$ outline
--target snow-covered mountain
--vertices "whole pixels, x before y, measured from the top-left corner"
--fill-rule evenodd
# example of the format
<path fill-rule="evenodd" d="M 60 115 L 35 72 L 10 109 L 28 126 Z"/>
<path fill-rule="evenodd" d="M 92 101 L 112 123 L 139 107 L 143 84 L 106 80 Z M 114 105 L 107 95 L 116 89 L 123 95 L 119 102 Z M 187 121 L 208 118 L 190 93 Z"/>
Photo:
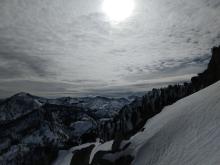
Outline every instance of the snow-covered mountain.
<path fill-rule="evenodd" d="M 67 148 L 87 142 L 95 141 L 99 134 L 98 129 L 99 119 L 104 117 L 106 118 L 113 117 L 124 105 L 129 103 L 129 100 L 123 99 L 113 99 L 101 97 L 88 98 L 68 98 L 48 99 L 31 95 L 23 92 L 15 95 L 0 102 L 0 164 L 23 164 L 34 164 L 33 161 L 38 165 L 40 160 L 42 164 L 48 164 L 56 155 L 58 149 Z"/>
<path fill-rule="evenodd" d="M 18 118 L 24 115 L 29 113 L 35 109 L 39 108 L 42 104 L 38 101 L 38 97 L 36 97 L 26 93 L 19 93 L 7 99 L 0 102 L 0 122 L 9 122 Z"/>
<path fill-rule="evenodd" d="M 82 165 L 90 163 L 96 165 L 100 164 L 105 165 L 158 165 L 216 165 L 220 164 L 220 145 L 219 141 L 220 135 L 220 81 L 206 88 L 185 98 L 180 100 L 174 104 L 166 107 L 163 111 L 149 120 L 145 125 L 142 130 L 127 140 L 116 141 L 110 141 L 103 144 L 97 142 L 73 148 L 66 155 L 62 155 L 58 160 L 63 162 L 59 159 L 63 158 L 64 162 L 59 165 L 67 165 L 71 164 L 78 165 Z M 72 153 L 72 156 L 68 155 Z"/>

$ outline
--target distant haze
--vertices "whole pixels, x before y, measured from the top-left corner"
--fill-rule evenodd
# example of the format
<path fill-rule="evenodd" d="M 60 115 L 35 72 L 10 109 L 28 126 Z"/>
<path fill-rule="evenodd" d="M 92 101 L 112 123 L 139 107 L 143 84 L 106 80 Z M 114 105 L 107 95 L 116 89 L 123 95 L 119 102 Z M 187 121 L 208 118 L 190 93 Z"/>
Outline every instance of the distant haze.
<path fill-rule="evenodd" d="M 21 91 L 29 92 L 33 94 L 50 97 L 65 96 L 85 96 L 96 95 L 117 96 L 128 95 L 146 91 L 154 87 L 159 87 L 171 83 L 187 81 L 195 74 L 205 69 L 210 58 L 210 51 L 213 46 L 220 44 L 220 0 L 193 0 L 189 1 L 177 0 L 134 0 L 135 5 L 128 17 L 120 22 L 115 22 L 110 19 L 111 11 L 107 16 L 102 9 L 103 0 L 0 0 L 0 97 L 5 97 Z"/>

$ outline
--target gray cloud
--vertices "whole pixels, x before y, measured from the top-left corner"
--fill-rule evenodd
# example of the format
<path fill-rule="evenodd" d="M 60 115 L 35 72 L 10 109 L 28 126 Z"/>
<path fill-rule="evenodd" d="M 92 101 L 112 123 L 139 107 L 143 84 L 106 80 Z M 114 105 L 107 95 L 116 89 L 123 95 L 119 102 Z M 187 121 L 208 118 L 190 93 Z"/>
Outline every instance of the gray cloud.
<path fill-rule="evenodd" d="M 13 52 L 14 51 L 8 52 L 1 52 L 0 50 L 0 57 L 1 63 L 5 63 L 4 64 L 0 66 L 1 67 L 0 74 L 0 78 L 16 78 L 25 76 L 25 74 L 29 73 L 29 74 L 40 77 L 44 77 L 48 75 L 47 69 L 48 61 L 45 60 L 35 56 L 30 56 L 23 53 Z"/>
<path fill-rule="evenodd" d="M 18 0 L 6 1 L 2 0 L 0 4 L 0 64 L 1 94 L 6 95 L 18 92 L 23 90 L 44 95 L 68 95 L 111 94 L 120 95 L 120 93 L 127 93 L 136 92 L 176 81 L 188 80 L 189 76 L 204 70 L 210 57 L 210 48 L 220 43 L 220 4 L 219 0 L 205 0 L 183 1 L 161 0 L 135 0 L 136 7 L 132 16 L 123 22 L 116 24 L 109 21 L 101 10 L 101 6 L 102 0 L 76 0 L 78 1 L 67 0 L 64 2 L 57 0 L 52 1 L 48 0 L 37 1 L 33 0 Z"/>
<path fill-rule="evenodd" d="M 30 52 L 26 52 L 25 49 L 21 50 L 22 49 L 19 49 L 18 45 L 14 45 L 17 43 L 12 39 L 8 40 L 0 36 L 0 69 L 0 79 L 20 78 L 23 77 L 28 76 L 47 77 L 50 73 L 48 70 L 48 65 L 50 65 L 52 61 L 45 58 L 44 58 L 38 54 L 39 55 Z M 21 43 L 27 46 L 29 45 L 23 43 Z"/>
<path fill-rule="evenodd" d="M 204 54 L 206 55 L 195 57 L 193 57 L 189 58 L 190 57 L 179 59 L 168 59 L 161 61 L 159 60 L 157 65 L 153 66 L 154 71 L 161 72 L 167 72 L 176 71 L 185 67 L 189 67 L 191 65 L 195 65 L 200 66 L 198 65 L 206 66 L 210 58 L 210 55 L 208 54 Z M 153 68 L 151 68 L 147 66 L 144 68 L 150 70 Z"/>
<path fill-rule="evenodd" d="M 219 8 L 220 6 L 220 1 L 216 0 L 206 0 L 206 4 L 208 7 L 215 8 Z"/>

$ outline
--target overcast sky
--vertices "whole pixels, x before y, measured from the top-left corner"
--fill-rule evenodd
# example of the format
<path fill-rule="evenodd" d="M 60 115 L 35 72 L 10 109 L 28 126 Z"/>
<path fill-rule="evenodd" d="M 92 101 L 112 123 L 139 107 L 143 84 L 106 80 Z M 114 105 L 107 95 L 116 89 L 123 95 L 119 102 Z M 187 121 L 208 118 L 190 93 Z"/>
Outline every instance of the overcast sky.
<path fill-rule="evenodd" d="M 133 12 L 127 19 L 116 23 L 110 20 L 106 14 L 102 9 L 103 0 L 0 0 L 0 97 L 5 97 L 21 91 L 29 92 L 33 94 L 44 96 L 54 97 L 67 95 L 72 96 L 105 95 L 117 96 L 150 90 L 153 87 L 158 87 L 174 82 L 181 82 L 187 80 L 193 75 L 205 69 L 210 56 L 211 47 L 220 44 L 220 0 L 134 0 L 135 6 Z"/>

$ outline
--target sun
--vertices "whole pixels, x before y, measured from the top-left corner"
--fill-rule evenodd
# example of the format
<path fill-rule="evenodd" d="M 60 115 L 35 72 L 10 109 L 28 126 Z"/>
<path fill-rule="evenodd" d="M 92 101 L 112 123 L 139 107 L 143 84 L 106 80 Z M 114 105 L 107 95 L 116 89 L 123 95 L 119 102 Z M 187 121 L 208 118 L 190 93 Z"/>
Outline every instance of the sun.
<path fill-rule="evenodd" d="M 102 9 L 104 13 L 108 16 L 109 19 L 116 22 L 120 22 L 124 20 L 129 17 L 132 13 L 135 5 L 133 0 L 104 0 L 102 5 Z"/>

